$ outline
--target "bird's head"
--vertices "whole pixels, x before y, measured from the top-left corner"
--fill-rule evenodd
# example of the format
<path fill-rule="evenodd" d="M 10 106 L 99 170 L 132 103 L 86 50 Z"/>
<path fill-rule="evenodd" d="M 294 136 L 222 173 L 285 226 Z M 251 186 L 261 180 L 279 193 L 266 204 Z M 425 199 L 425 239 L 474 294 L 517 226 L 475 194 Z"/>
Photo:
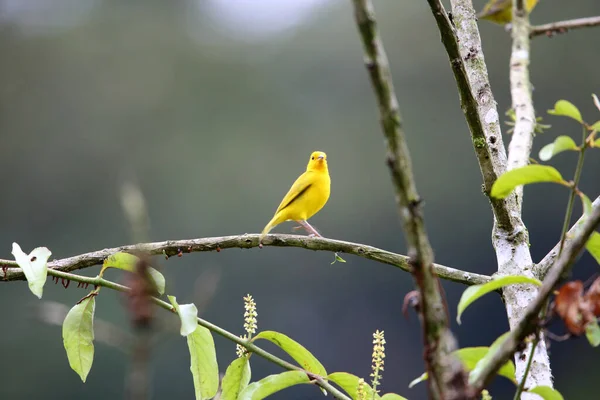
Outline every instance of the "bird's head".
<path fill-rule="evenodd" d="M 316 151 L 311 154 L 307 167 L 307 171 L 312 170 L 327 170 L 327 157 L 325 153 L 320 151 Z"/>

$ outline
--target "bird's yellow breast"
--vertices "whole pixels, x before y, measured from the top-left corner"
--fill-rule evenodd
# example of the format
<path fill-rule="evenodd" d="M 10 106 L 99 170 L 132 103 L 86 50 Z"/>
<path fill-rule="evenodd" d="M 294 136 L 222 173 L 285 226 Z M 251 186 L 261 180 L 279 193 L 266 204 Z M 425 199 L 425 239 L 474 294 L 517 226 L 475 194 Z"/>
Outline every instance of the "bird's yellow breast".
<path fill-rule="evenodd" d="M 298 178 L 298 181 L 307 182 L 307 186 L 291 203 L 279 211 L 282 220 L 295 220 L 293 221 L 307 220 L 321 210 L 328 200 L 330 196 L 330 177 L 327 171 L 307 171 Z"/>

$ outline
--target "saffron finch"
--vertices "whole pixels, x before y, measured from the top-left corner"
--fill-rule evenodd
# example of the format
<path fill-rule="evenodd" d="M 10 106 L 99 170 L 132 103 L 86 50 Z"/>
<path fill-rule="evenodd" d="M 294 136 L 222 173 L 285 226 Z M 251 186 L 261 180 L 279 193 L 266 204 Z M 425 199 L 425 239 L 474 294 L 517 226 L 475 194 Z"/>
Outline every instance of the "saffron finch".
<path fill-rule="evenodd" d="M 330 195 L 330 179 L 327 162 L 327 157 L 325 153 L 320 151 L 315 151 L 311 155 L 305 172 L 299 176 L 281 202 L 273 217 L 263 230 L 260 236 L 259 244 L 266 234 L 277 225 L 283 222 L 291 220 L 299 223 L 310 233 L 317 236 L 322 236 L 306 221 L 321 210 L 328 200 Z"/>
<path fill-rule="evenodd" d="M 513 15 L 512 12 L 512 0 L 490 0 L 484 7 L 482 11 L 477 16 L 477 18 L 490 21 L 502 25 L 511 24 Z M 525 8 L 528 14 L 537 4 L 539 0 L 524 0 L 525 4 Z"/>

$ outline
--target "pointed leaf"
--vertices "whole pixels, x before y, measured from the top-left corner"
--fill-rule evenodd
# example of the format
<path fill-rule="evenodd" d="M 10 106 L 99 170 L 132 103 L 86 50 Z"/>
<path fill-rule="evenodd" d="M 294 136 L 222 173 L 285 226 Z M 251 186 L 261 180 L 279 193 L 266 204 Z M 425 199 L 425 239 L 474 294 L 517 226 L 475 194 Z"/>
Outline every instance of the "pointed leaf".
<path fill-rule="evenodd" d="M 94 347 L 93 343 L 94 337 L 93 322 L 95 307 L 95 295 L 91 295 L 71 308 L 64 320 L 62 330 L 63 342 L 71 368 L 78 373 L 84 383 L 92 366 L 94 354 Z"/>
<path fill-rule="evenodd" d="M 425 372 L 424 373 L 410 382 L 408 386 L 410 388 L 414 387 L 415 385 L 428 379 L 428 374 L 429 373 Z"/>
<path fill-rule="evenodd" d="M 570 102 L 566 100 L 560 100 L 555 103 L 554 109 L 548 111 L 549 114 L 559 116 L 564 116 L 569 117 L 581 123 L 583 122 L 582 117 L 580 112 L 576 106 Z"/>
<path fill-rule="evenodd" d="M 535 165 L 529 165 L 511 170 L 501 175 L 493 184 L 490 195 L 495 198 L 503 198 L 507 196 L 517 187 L 521 185 L 534 183 L 547 182 L 563 182 L 563 179 L 559 171 L 552 167 L 549 166 Z"/>
<path fill-rule="evenodd" d="M 309 378 L 304 371 L 288 371 L 279 374 L 271 375 L 251 384 L 240 393 L 238 400 L 261 400 L 279 391 L 292 386 L 309 382 Z"/>
<path fill-rule="evenodd" d="M 175 309 L 178 314 L 180 318 L 181 322 L 180 334 L 183 336 L 187 336 L 195 332 L 198 324 L 197 321 L 197 315 L 198 311 L 196 306 L 193 304 L 187 304 L 179 305 L 176 300 L 176 296 L 167 296 L 169 300 Z"/>
<path fill-rule="evenodd" d="M 218 390 L 219 382 L 219 373 L 213 337 L 208 329 L 202 326 L 198 325 L 195 331 L 191 334 L 187 336 L 187 340 L 191 361 L 190 371 L 192 372 L 196 399 L 199 400 L 209 399 L 215 396 Z"/>
<path fill-rule="evenodd" d="M 498 337 L 492 344 L 489 348 L 485 355 L 477 362 L 470 373 L 469 378 L 471 384 L 477 377 L 483 369 L 490 361 L 506 339 L 510 333 L 510 331 Z M 512 381 L 516 384 L 515 371 L 515 367 L 513 362 L 509 360 L 502 366 L 498 374 L 504 376 Z"/>
<path fill-rule="evenodd" d="M 596 122 L 592 125 L 590 127 L 591 130 L 598 132 L 600 131 L 600 120 Z"/>
<path fill-rule="evenodd" d="M 600 148 L 600 138 L 598 139 L 596 139 L 593 143 L 593 147 L 598 148 Z"/>
<path fill-rule="evenodd" d="M 131 272 L 135 272 L 135 266 L 139 259 L 138 257 L 132 254 L 124 252 L 117 252 L 108 257 L 103 263 L 102 272 L 108 268 L 115 268 Z M 159 271 L 152 267 L 148 267 L 148 272 L 155 284 L 157 290 L 160 295 L 164 294 L 165 288 L 165 278 Z"/>
<path fill-rule="evenodd" d="M 540 160 L 544 161 L 548 161 L 555 155 L 561 152 L 569 150 L 573 150 L 577 151 L 578 147 L 572 138 L 568 136 L 559 136 L 551 143 L 545 146 L 540 150 L 539 155 Z"/>
<path fill-rule="evenodd" d="M 593 205 L 589 198 L 583 193 L 579 191 L 578 195 L 579 194 L 582 204 L 583 208 L 583 214 L 585 217 L 589 217 L 590 213 L 591 215 Z"/>
<path fill-rule="evenodd" d="M 271 331 L 264 331 L 255 336 L 252 340 L 263 339 L 268 340 L 279 347 L 294 359 L 298 363 L 300 367 L 310 372 L 320 376 L 326 376 L 327 373 L 324 367 L 309 351 L 300 344 L 282 333 Z"/>
<path fill-rule="evenodd" d="M 588 340 L 592 347 L 598 347 L 600 344 L 600 326 L 599 326 L 597 321 L 592 321 L 586 325 L 586 336 Z"/>
<path fill-rule="evenodd" d="M 479 298 L 484 295 L 508 285 L 517 284 L 524 284 L 526 283 L 541 286 L 542 282 L 537 279 L 524 276 L 511 275 L 498 277 L 485 284 L 479 285 L 474 285 L 467 288 L 462 295 L 458 305 L 457 318 L 457 322 L 461 324 L 461 315 L 467 307 Z"/>
<path fill-rule="evenodd" d="M 593 232 L 588 240 L 586 244 L 586 248 L 589 253 L 593 256 L 598 264 L 600 264 L 600 234 L 597 232 Z"/>
<path fill-rule="evenodd" d="M 381 397 L 381 400 L 407 400 L 406 398 L 397 394 L 393 393 L 387 393 Z"/>
<path fill-rule="evenodd" d="M 595 105 L 598 109 L 599 111 L 600 109 L 600 102 L 598 98 L 595 94 L 592 94 L 593 100 L 593 101 Z"/>
<path fill-rule="evenodd" d="M 243 356 L 234 360 L 228 367 L 222 381 L 222 387 L 221 400 L 237 400 L 239 393 L 247 387 L 251 378 L 251 372 L 249 360 L 247 356 Z"/>
<path fill-rule="evenodd" d="M 359 381 L 359 377 L 349 373 L 343 372 L 336 372 L 328 375 L 327 379 L 331 382 L 335 383 L 347 393 L 353 399 L 358 399 L 358 392 L 357 392 Z M 363 386 L 366 394 L 367 399 L 373 399 L 373 391 L 370 385 L 366 381 Z M 374 398 L 379 399 L 378 394 Z"/>
<path fill-rule="evenodd" d="M 548 386 L 537 386 L 527 391 L 528 393 L 532 393 L 536 394 L 545 400 L 564 400 L 563 396 L 556 390 Z"/>
<path fill-rule="evenodd" d="M 21 247 L 17 243 L 13 242 L 12 249 L 12 253 L 18 265 L 22 269 L 27 280 L 30 291 L 41 300 L 43 292 L 43 287 L 46 281 L 47 275 L 47 261 L 52 253 L 45 247 L 40 247 L 36 248 L 28 255 L 22 251 Z"/>
<path fill-rule="evenodd" d="M 488 347 L 472 347 L 468 348 L 463 348 L 451 353 L 461 360 L 466 371 L 473 371 L 477 365 L 488 353 L 490 348 Z M 497 374 L 505 377 L 514 382 L 515 382 L 515 368 L 512 361 L 507 361 L 499 370 Z M 427 373 L 423 373 L 421 376 L 415 379 L 409 384 L 409 388 L 423 381 L 428 379 Z M 503 334 L 501 337 L 496 340 L 495 344 L 501 339 L 505 339 Z M 472 382 L 475 377 L 472 373 L 470 379 Z"/>

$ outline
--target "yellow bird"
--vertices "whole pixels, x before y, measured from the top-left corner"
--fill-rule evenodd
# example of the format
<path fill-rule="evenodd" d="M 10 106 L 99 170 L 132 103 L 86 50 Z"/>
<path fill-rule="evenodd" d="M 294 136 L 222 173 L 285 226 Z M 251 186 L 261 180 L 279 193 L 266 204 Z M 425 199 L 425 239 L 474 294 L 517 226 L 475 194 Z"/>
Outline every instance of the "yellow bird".
<path fill-rule="evenodd" d="M 477 16 L 478 19 L 487 20 L 501 25 L 505 25 L 512 22 L 512 0 L 490 0 L 484 7 L 482 11 Z M 539 0 L 524 0 L 527 13 L 530 13 L 537 4 Z"/>
<path fill-rule="evenodd" d="M 277 225 L 285 221 L 293 220 L 299 223 L 311 234 L 318 236 L 322 236 L 306 221 L 321 210 L 328 200 L 330 195 L 330 178 L 327 163 L 327 157 L 325 153 L 320 151 L 316 151 L 311 154 L 306 170 L 294 183 L 283 199 L 270 222 L 266 225 L 261 234 L 259 244 L 266 234 Z"/>

